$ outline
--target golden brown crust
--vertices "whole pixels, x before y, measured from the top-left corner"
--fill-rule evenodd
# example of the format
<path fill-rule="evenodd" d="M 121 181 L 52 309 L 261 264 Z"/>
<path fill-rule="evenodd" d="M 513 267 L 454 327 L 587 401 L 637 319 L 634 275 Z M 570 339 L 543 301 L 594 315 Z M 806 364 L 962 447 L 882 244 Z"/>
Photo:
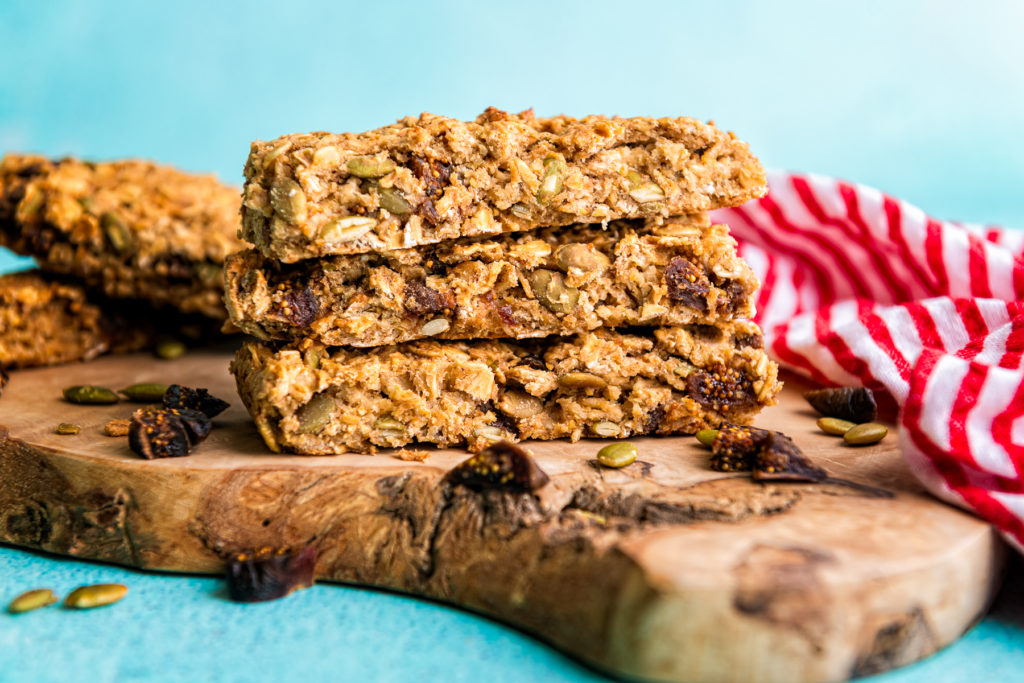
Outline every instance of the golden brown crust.
<path fill-rule="evenodd" d="M 35 257 L 44 271 L 80 278 L 85 284 L 115 298 L 136 298 L 221 319 L 227 316 L 221 301 L 221 271 L 225 256 L 245 246 L 238 238 L 240 197 L 235 189 L 219 183 L 215 178 L 184 173 L 168 167 L 137 160 L 91 163 L 70 159 L 55 161 L 36 156 L 8 155 L 0 161 L 0 243 L 19 253 Z"/>
<path fill-rule="evenodd" d="M 621 219 L 691 214 L 740 204 L 767 192 L 764 171 L 745 143 L 707 124 L 688 118 L 533 117 L 531 112 L 513 116 L 491 108 L 475 121 L 467 122 L 429 114 L 406 118 L 393 125 L 360 134 L 315 133 L 287 135 L 268 142 L 254 141 L 245 169 L 243 236 L 268 257 L 288 263 L 329 254 L 363 253 L 425 245 L 452 238 Z"/>
<path fill-rule="evenodd" d="M 739 321 L 716 326 L 686 326 L 626 334 L 603 329 L 569 338 L 549 338 L 518 343 L 494 341 L 448 342 L 420 341 L 368 350 L 328 349 L 307 341 L 276 350 L 263 342 L 246 342 L 231 363 L 240 395 L 270 448 L 305 454 L 328 454 L 349 451 L 372 452 L 378 447 L 400 447 L 417 441 L 479 448 L 496 439 L 578 439 L 584 436 L 625 437 L 640 434 L 692 433 L 724 422 L 746 423 L 781 390 L 776 367 L 763 351 L 759 329 L 751 322 Z"/>
<path fill-rule="evenodd" d="M 372 254 L 344 255 L 306 261 L 285 268 L 252 250 L 231 256 L 226 265 L 226 301 L 233 324 L 258 338 L 283 340 L 309 338 L 327 345 L 376 346 L 428 337 L 439 339 L 520 338 L 573 334 L 603 327 L 682 325 L 695 322 L 710 323 L 752 316 L 757 279 L 737 254 L 726 225 L 710 226 L 706 215 L 664 221 L 615 221 L 606 229 L 591 224 L 479 238 L 462 238 L 431 247 Z"/>

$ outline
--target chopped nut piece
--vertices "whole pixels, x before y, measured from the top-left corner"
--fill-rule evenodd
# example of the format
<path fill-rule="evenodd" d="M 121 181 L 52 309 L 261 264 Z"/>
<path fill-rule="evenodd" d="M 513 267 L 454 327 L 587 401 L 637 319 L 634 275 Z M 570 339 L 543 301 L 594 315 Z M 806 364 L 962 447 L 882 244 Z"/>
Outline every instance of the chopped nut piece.
<path fill-rule="evenodd" d="M 118 437 L 127 436 L 130 432 L 131 421 L 127 419 L 115 419 L 105 423 L 103 430 L 105 435 L 112 437 Z"/>

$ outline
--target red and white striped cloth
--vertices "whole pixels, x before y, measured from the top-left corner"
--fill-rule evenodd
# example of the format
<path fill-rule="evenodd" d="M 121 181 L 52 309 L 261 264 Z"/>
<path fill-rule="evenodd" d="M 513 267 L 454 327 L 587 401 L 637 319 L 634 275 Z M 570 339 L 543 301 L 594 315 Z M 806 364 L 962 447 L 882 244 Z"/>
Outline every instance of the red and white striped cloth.
<path fill-rule="evenodd" d="M 913 472 L 937 496 L 967 509 L 995 525 L 1019 551 L 1024 549 L 1024 232 L 935 220 L 911 205 L 870 188 L 820 176 L 772 172 L 769 196 L 743 206 L 714 212 L 715 221 L 730 225 L 742 254 L 762 281 L 756 320 L 763 326 L 767 346 L 782 365 L 826 385 L 866 385 L 875 390 L 882 408 L 899 417 L 901 450 Z"/>

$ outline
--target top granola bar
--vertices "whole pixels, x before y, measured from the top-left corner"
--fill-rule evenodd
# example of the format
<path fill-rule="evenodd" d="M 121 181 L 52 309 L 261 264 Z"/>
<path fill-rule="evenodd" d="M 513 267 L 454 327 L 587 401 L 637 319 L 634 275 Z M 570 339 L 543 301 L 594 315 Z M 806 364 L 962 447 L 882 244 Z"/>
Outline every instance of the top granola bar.
<path fill-rule="evenodd" d="M 270 142 L 253 142 L 245 170 L 242 237 L 255 245 L 267 257 L 288 263 L 331 254 L 361 253 L 419 246 L 457 237 L 510 232 L 575 223 L 603 223 L 614 219 L 692 214 L 738 204 L 766 194 L 765 171 L 744 142 L 710 125 L 688 118 L 534 117 L 532 110 L 514 116 L 491 107 L 472 123 L 429 114 L 361 134 L 318 133 L 286 135 Z"/>
<path fill-rule="evenodd" d="M 38 156 L 9 154 L 0 161 L 0 244 L 22 254 L 35 257 L 41 270 L 75 278 L 110 297 L 140 299 L 188 313 L 198 313 L 221 320 L 227 316 L 222 301 L 222 266 L 227 255 L 245 246 L 238 236 L 240 199 L 237 189 L 223 184 L 211 176 L 189 174 L 170 167 L 137 160 L 90 163 L 71 158 L 54 161 Z"/>

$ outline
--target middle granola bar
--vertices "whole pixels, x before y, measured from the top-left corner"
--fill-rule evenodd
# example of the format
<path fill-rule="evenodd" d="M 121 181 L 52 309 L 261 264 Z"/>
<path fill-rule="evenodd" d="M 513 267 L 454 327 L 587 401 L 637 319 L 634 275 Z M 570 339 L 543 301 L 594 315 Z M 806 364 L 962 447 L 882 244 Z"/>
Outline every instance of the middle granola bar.
<path fill-rule="evenodd" d="M 695 322 L 712 324 L 752 316 L 757 280 L 748 266 L 738 257 L 726 225 L 709 226 L 707 214 L 664 221 L 615 221 L 603 230 L 598 224 L 481 238 L 464 238 L 425 248 L 332 257 L 286 265 L 264 259 L 255 249 L 237 254 L 226 262 L 226 303 L 233 324 L 257 338 L 279 340 L 311 339 L 329 346 L 376 346 L 430 337 L 445 339 L 524 338 L 580 333 L 601 327 L 682 325 Z"/>

